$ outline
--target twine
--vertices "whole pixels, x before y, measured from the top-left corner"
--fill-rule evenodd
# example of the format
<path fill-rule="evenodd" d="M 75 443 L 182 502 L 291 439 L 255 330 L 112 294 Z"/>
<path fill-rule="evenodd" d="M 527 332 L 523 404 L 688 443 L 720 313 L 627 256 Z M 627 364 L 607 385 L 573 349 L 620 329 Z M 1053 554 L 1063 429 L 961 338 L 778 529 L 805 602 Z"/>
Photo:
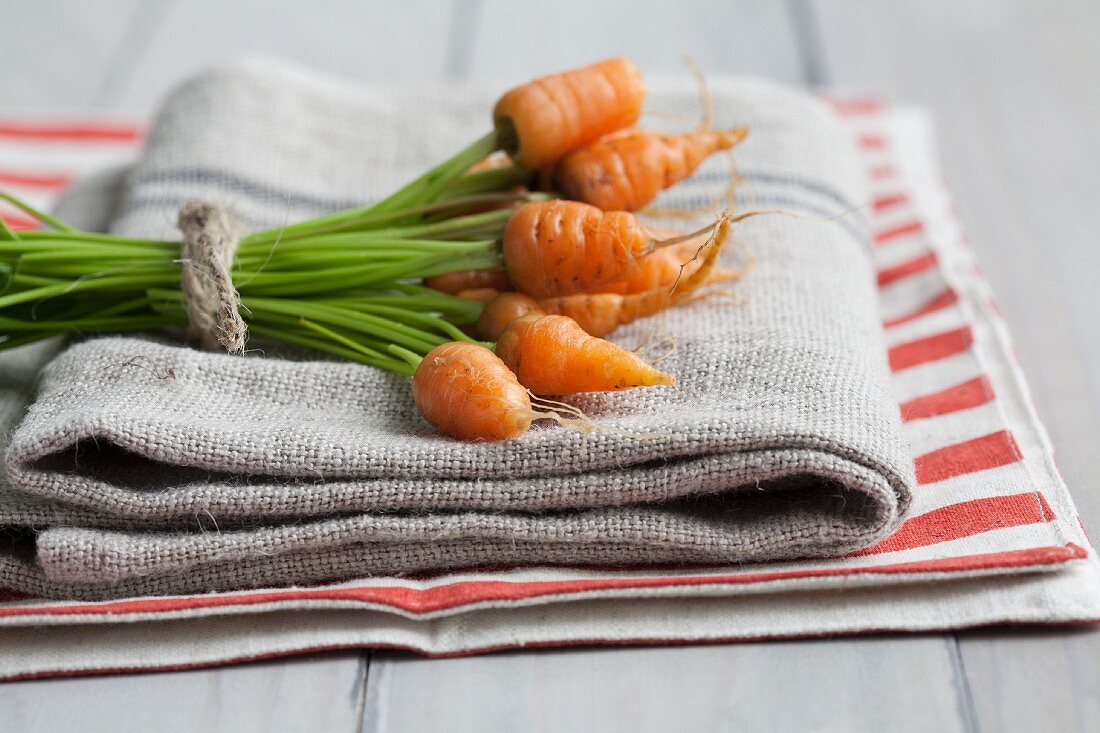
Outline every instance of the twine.
<path fill-rule="evenodd" d="M 247 326 L 239 313 L 240 297 L 232 281 L 231 268 L 239 241 L 236 231 L 226 211 L 217 205 L 201 202 L 189 202 L 179 210 L 178 227 L 182 233 L 181 254 L 181 286 L 185 299 L 189 325 L 187 334 L 204 348 L 216 350 L 223 346 L 231 354 L 243 354 L 248 334 Z"/>

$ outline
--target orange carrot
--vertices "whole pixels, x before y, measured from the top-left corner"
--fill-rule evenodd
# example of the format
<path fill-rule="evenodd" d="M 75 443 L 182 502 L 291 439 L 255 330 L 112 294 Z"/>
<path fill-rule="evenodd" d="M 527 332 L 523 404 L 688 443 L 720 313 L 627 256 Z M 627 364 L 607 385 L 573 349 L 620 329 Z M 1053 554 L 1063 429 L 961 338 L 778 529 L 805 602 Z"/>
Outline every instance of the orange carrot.
<path fill-rule="evenodd" d="M 496 104 L 493 115 L 499 144 L 521 167 L 532 171 L 555 164 L 570 152 L 607 134 L 634 124 L 640 115 L 645 93 L 644 82 L 638 69 L 629 60 L 619 57 L 599 62 L 590 66 L 540 78 L 506 92 Z"/>
<path fill-rule="evenodd" d="M 528 393 L 504 363 L 489 349 L 480 345 L 463 342 L 450 342 L 435 348 L 426 355 L 414 373 L 412 387 L 415 404 L 422 415 L 434 426 L 447 435 L 464 440 L 496 441 L 516 437 L 527 430 L 535 416 Z"/>
<path fill-rule="evenodd" d="M 487 270 L 461 270 L 444 273 L 426 278 L 424 283 L 428 287 L 450 295 L 455 295 L 464 290 L 491 288 L 501 291 L 514 290 L 505 270 Z"/>
<path fill-rule="evenodd" d="M 702 245 L 700 241 L 690 241 L 650 253 L 641 262 L 638 272 L 630 279 L 594 288 L 591 293 L 613 293 L 624 295 L 643 293 L 659 287 L 670 288 L 677 278 L 688 277 L 702 265 L 703 260 L 694 256 Z M 704 284 L 716 284 L 740 279 L 745 274 L 745 270 L 715 266 L 711 270 Z"/>
<path fill-rule="evenodd" d="M 645 292 L 660 286 L 671 287 L 678 278 L 689 277 L 704 261 L 696 256 L 713 232 L 709 230 L 677 245 L 659 249 L 649 254 L 640 262 L 638 271 L 630 279 L 597 287 L 590 291 L 596 293 L 616 293 L 625 295 Z M 705 284 L 725 282 L 738 279 L 744 275 L 744 270 L 714 266 Z M 651 227 L 647 229 L 652 236 L 664 239 L 678 238 L 681 233 L 673 229 L 662 227 Z"/>
<path fill-rule="evenodd" d="M 727 237 L 731 218 L 727 216 L 722 218 L 712 241 L 707 245 L 708 251 L 700 267 L 672 287 L 662 284 L 644 292 L 628 294 L 606 293 L 584 293 L 541 300 L 539 304 L 546 312 L 571 317 L 586 332 L 592 336 L 601 337 L 610 333 L 620 326 L 628 324 L 640 318 L 651 316 L 670 307 L 687 301 L 696 290 L 708 280 Z"/>
<path fill-rule="evenodd" d="M 572 406 L 535 396 L 519 382 L 516 376 L 499 357 L 483 345 L 466 342 L 450 342 L 435 348 L 422 359 L 413 376 L 412 389 L 415 404 L 423 417 L 441 432 L 458 439 L 473 441 L 499 441 L 517 437 L 526 431 L 534 420 L 550 419 L 564 426 L 587 432 L 599 428 L 583 412 Z"/>
<path fill-rule="evenodd" d="M 656 249 L 690 239 L 712 227 L 671 239 L 657 240 L 648 233 L 633 215 L 627 212 L 605 212 L 591 205 L 572 201 L 552 200 L 524 204 L 510 218 L 503 235 L 503 255 L 509 278 L 518 289 L 537 299 L 590 291 L 600 286 L 632 278 L 637 272 L 644 257 Z"/>
<path fill-rule="evenodd" d="M 509 292 L 500 294 L 487 303 L 480 316 L 477 323 L 477 331 L 480 337 L 488 341 L 496 341 L 512 321 L 525 315 L 531 314 L 544 315 L 545 311 L 538 302 L 523 293 L 515 292 Z"/>
<path fill-rule="evenodd" d="M 462 290 L 455 294 L 457 298 L 484 303 L 488 303 L 498 296 L 500 292 L 494 288 L 474 288 Z"/>
<path fill-rule="evenodd" d="M 576 150 L 564 158 L 558 166 L 555 176 L 556 185 L 568 198 L 592 204 L 607 211 L 638 211 L 652 201 L 660 191 L 691 175 L 709 154 L 733 147 L 746 137 L 749 129 L 742 127 L 724 131 L 703 130 L 677 135 L 667 135 L 643 130 L 607 137 Z"/>
<path fill-rule="evenodd" d="M 590 336 L 573 319 L 558 315 L 527 315 L 513 321 L 497 341 L 496 353 L 516 376 L 520 383 L 536 394 L 562 395 L 586 392 L 617 391 L 634 387 L 668 385 L 674 384 L 674 378 L 650 366 L 636 355 L 610 342 Z"/>

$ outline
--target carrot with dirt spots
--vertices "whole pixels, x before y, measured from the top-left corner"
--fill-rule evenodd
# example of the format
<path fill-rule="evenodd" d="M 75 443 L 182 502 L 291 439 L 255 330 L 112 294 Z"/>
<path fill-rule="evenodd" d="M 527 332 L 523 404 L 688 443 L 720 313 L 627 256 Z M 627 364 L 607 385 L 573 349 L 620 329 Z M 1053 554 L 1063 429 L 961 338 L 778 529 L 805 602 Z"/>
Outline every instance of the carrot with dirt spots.
<path fill-rule="evenodd" d="M 518 289 L 537 299 L 592 291 L 601 286 L 629 279 L 637 274 L 645 257 L 653 251 L 691 239 L 711 229 L 712 225 L 691 233 L 665 240 L 655 239 L 631 213 L 618 211 L 605 212 L 591 205 L 572 201 L 553 200 L 524 203 L 509 219 L 503 235 L 503 258 L 509 278 Z"/>
<path fill-rule="evenodd" d="M 630 279 L 597 287 L 589 292 L 598 293 L 616 293 L 622 295 L 641 293 L 660 287 L 672 287 L 678 278 L 687 278 L 704 263 L 704 259 L 697 257 L 710 233 L 706 232 L 677 245 L 656 250 L 645 257 L 635 275 Z M 726 268 L 714 264 L 704 284 L 709 285 L 739 280 L 746 274 L 749 268 Z M 651 228 L 651 233 L 662 238 L 675 238 L 681 234 L 675 230 L 662 228 Z"/>
<path fill-rule="evenodd" d="M 691 274 L 671 286 L 661 285 L 644 292 L 628 294 L 608 293 L 584 293 L 541 300 L 538 304 L 548 313 L 571 317 L 586 332 L 592 336 L 601 337 L 608 335 L 617 328 L 642 318 L 652 316 L 675 305 L 686 303 L 694 298 L 694 293 L 707 282 L 728 235 L 731 217 L 723 217 L 712 239 L 703 245 L 708 251 L 700 266 Z"/>

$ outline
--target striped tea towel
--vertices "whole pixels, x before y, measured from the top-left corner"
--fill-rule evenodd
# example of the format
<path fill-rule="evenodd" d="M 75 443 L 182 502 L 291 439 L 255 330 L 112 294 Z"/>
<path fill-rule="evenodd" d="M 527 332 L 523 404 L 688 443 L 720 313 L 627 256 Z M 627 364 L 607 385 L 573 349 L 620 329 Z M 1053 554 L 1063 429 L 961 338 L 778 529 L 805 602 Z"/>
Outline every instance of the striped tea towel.
<path fill-rule="evenodd" d="M 914 455 L 917 479 L 910 516 L 891 538 L 843 558 L 720 567 L 635 569 L 540 567 L 455 572 L 415 577 L 377 577 L 321 586 L 85 603 L 15 600 L 0 606 L 0 674 L 10 677 L 213 664 L 320 649 L 359 646 L 399 646 L 434 654 L 467 653 L 505 647 L 579 643 L 672 642 L 946 628 L 1011 621 L 1056 623 L 1100 619 L 1100 588 L 1095 557 L 1084 536 L 1010 351 L 1006 332 L 962 237 L 941 183 L 927 116 L 911 110 L 894 110 L 861 100 L 838 100 L 862 146 L 859 160 L 872 176 L 874 252 L 892 388 L 901 406 L 903 436 Z M 757 202 L 782 197 L 781 185 L 759 175 L 752 184 Z"/>
<path fill-rule="evenodd" d="M 629 346 L 666 333 L 677 347 L 660 366 L 678 376 L 678 386 L 580 398 L 575 402 L 613 430 L 587 433 L 546 425 L 506 443 L 463 443 L 438 435 L 415 413 L 407 379 L 350 363 L 231 357 L 133 338 L 95 338 L 73 347 L 46 368 L 37 400 L 11 438 L 6 467 L 14 489 L 0 508 L 0 522 L 37 528 L 33 546 L 14 543 L 0 558 L 0 584 L 45 597 L 82 600 L 246 589 L 473 567 L 535 564 L 621 566 L 744 562 L 840 555 L 863 550 L 893 533 L 910 500 L 913 473 L 888 381 L 863 215 L 821 220 L 867 199 L 865 176 L 844 124 L 817 100 L 773 85 L 743 80 L 716 88 L 715 113 L 726 125 L 748 124 L 756 135 L 737 155 L 754 206 L 780 208 L 799 216 L 760 216 L 739 226 L 735 236 L 757 259 L 755 271 L 738 289 L 746 303 L 698 302 L 622 330 L 616 337 Z M 378 196 L 483 133 L 493 96 L 472 91 L 383 93 L 344 89 L 263 67 L 214 73 L 186 85 L 166 101 L 124 192 L 113 230 L 144 236 L 172 236 L 174 213 L 186 198 L 203 197 L 234 208 L 243 219 L 264 227 Z M 725 190 L 730 166 L 721 156 L 690 186 L 676 187 L 669 203 L 696 208 Z M 653 94 L 653 108 L 682 111 L 698 104 L 691 88 Z"/>

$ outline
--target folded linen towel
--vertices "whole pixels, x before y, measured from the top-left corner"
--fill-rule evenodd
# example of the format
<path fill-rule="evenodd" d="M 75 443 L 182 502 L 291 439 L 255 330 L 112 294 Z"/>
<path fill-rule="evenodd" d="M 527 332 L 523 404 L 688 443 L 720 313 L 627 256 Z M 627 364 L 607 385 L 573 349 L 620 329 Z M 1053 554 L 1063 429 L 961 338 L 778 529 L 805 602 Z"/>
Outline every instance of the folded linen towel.
<path fill-rule="evenodd" d="M 931 118 L 924 110 L 886 105 L 870 97 L 832 97 L 860 146 L 860 163 L 868 171 L 874 203 L 869 215 L 892 388 L 903 414 L 902 437 L 918 468 L 911 507 L 898 531 L 873 547 L 841 557 L 729 565 L 637 567 L 533 566 L 460 570 L 426 575 L 360 577 L 340 583 L 83 603 L 21 597 L 0 602 L 0 679 L 127 669 L 191 668 L 331 648 L 397 646 L 440 655 L 536 645 L 654 643 L 818 636 L 892 630 L 939 630 L 1008 623 L 1066 624 L 1100 620 L 1100 566 L 1053 459 L 1051 445 L 1031 404 L 1024 377 L 1012 357 L 1012 343 L 944 187 Z M 26 387 L 50 348 L 0 354 L 0 419 L 6 420 L 31 399 Z M 56 173 L 60 160 L 77 173 L 85 161 L 128 154 L 134 140 L 113 134 L 75 147 L 64 138 L 46 147 L 42 172 Z M 95 227 L 97 209 L 115 210 L 118 177 L 101 176 L 81 182 L 59 209 L 65 218 L 84 227 Z M 37 510 L 37 527 L 61 523 L 99 527 L 109 515 L 47 504 L 32 508 L 24 498 L 22 518 Z M 8 151 L 0 140 L 0 163 Z"/>
<path fill-rule="evenodd" d="M 845 554 L 876 543 L 895 530 L 908 504 L 913 480 L 911 459 L 899 437 L 897 403 L 890 394 L 865 223 L 858 212 L 834 221 L 823 218 L 856 208 L 867 200 L 865 177 L 848 130 L 821 102 L 762 82 L 724 82 L 714 89 L 716 119 L 753 128 L 736 156 L 749 206 L 781 208 L 804 218 L 769 216 L 746 221 L 734 234 L 758 260 L 754 273 L 740 286 L 742 306 L 702 302 L 621 330 L 620 341 L 633 345 L 652 333 L 671 335 L 678 348 L 661 366 L 678 377 L 677 387 L 577 399 L 576 404 L 602 423 L 657 438 L 631 438 L 611 431 L 585 435 L 558 427 L 536 428 L 515 442 L 465 445 L 436 435 L 416 414 L 404 379 L 354 364 L 218 355 L 144 339 L 102 337 L 72 347 L 46 369 L 37 400 L 10 440 L 6 467 L 13 490 L 0 494 L 0 524 L 37 529 L 2 546 L 0 585 L 47 597 L 90 598 L 211 591 L 473 566 L 541 563 L 611 565 L 726 563 Z M 470 91 L 365 93 L 282 68 L 251 65 L 200 77 L 171 95 L 160 112 L 144 153 L 124 188 L 113 232 L 171 238 L 176 209 L 197 197 L 225 205 L 250 226 L 271 226 L 378 197 L 486 129 L 491 95 Z M 719 158 L 661 203 L 692 207 L 722 192 L 729 165 Z M 697 103 L 688 89 L 653 93 L 650 108 L 681 112 Z"/>

